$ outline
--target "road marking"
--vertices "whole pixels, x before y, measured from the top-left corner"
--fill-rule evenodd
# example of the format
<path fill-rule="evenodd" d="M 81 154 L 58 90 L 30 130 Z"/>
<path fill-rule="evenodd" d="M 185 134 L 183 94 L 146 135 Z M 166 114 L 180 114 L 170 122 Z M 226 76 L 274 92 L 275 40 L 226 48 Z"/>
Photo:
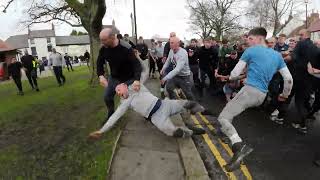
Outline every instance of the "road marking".
<path fill-rule="evenodd" d="M 247 165 L 241 164 L 240 168 L 243 173 L 247 179 L 248 180 L 252 180 L 252 177 L 247 167 L 245 166 Z M 218 138 L 218 140 L 223 147 L 232 158 L 233 154 L 233 153 L 231 149 L 228 145 L 223 142 L 222 142 L 220 138 Z M 208 127 L 211 130 L 215 130 L 215 129 L 210 123 L 207 118 L 200 113 L 198 113 L 202 120 Z"/>
<path fill-rule="evenodd" d="M 224 168 L 223 166 L 227 164 L 225 160 L 223 158 L 217 148 L 212 142 L 208 135 L 209 134 L 204 134 L 202 135 L 205 141 L 209 147 L 209 148 L 217 160 L 220 166 L 230 180 L 235 180 L 237 179 L 234 173 L 232 172 L 227 172 Z M 199 128 L 203 128 L 201 124 L 199 122 L 193 114 L 191 117 L 194 122 Z"/>

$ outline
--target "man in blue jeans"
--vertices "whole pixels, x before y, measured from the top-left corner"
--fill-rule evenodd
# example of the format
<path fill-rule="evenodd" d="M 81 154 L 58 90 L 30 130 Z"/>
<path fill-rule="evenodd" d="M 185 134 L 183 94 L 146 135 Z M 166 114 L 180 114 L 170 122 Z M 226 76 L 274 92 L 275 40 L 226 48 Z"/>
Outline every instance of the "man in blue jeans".
<path fill-rule="evenodd" d="M 104 101 L 108 109 L 108 114 L 106 120 L 113 114 L 115 110 L 114 103 L 115 89 L 118 84 L 125 83 L 128 85 L 132 85 L 134 90 L 139 91 L 140 85 L 140 79 L 142 68 L 140 63 L 137 59 L 133 50 L 130 45 L 126 42 L 122 40 L 117 39 L 115 33 L 109 28 L 104 28 L 100 33 L 100 39 L 103 46 L 101 47 L 97 61 L 97 74 L 99 78 L 100 83 L 105 89 Z M 110 67 L 111 72 L 108 80 L 104 77 L 104 66 L 107 62 Z"/>
<path fill-rule="evenodd" d="M 218 117 L 218 120 L 221 125 L 221 131 L 230 139 L 234 154 L 230 162 L 224 167 L 228 171 L 233 171 L 239 168 L 242 160 L 254 150 L 244 143 L 243 143 L 232 123 L 233 118 L 249 108 L 258 106 L 262 104 L 268 91 L 268 85 L 274 74 L 279 71 L 284 80 L 284 86 L 283 91 L 279 96 L 279 101 L 284 101 L 290 94 L 293 83 L 291 75 L 281 55 L 272 49 L 267 48 L 265 44 L 265 39 L 267 35 L 267 31 L 262 27 L 252 29 L 249 33 L 248 43 L 251 47 L 246 50 L 233 70 L 230 75 L 229 80 L 237 79 L 246 67 L 247 69 L 247 80 L 244 87 L 237 94 L 225 107 Z"/>

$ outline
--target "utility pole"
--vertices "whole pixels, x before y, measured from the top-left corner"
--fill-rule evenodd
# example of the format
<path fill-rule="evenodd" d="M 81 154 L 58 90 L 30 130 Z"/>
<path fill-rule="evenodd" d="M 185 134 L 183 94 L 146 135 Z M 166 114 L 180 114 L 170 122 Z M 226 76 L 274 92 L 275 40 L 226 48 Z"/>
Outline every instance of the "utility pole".
<path fill-rule="evenodd" d="M 308 26 L 308 19 L 307 10 L 308 4 L 308 0 L 305 0 L 306 8 L 306 27 L 305 27 L 307 30 Z"/>
<path fill-rule="evenodd" d="M 134 22 L 135 36 L 135 42 L 137 45 L 137 29 L 136 14 L 136 5 L 135 0 L 133 0 L 134 15 Z"/>

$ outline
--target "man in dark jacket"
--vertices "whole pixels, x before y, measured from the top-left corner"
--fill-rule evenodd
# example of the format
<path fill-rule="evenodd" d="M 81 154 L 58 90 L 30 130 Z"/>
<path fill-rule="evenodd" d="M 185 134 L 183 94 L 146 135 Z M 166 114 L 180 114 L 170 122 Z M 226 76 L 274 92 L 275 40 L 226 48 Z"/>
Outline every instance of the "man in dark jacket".
<path fill-rule="evenodd" d="M 13 79 L 19 91 L 18 94 L 19 95 L 23 96 L 24 95 L 22 87 L 21 78 L 21 74 L 22 64 L 20 62 L 16 61 L 16 58 L 14 57 L 13 56 L 10 65 L 9 63 L 8 70 L 9 76 Z"/>
<path fill-rule="evenodd" d="M 218 51 L 211 46 L 210 39 L 205 39 L 204 42 L 204 46 L 202 46 L 199 50 L 198 56 L 199 60 L 199 64 L 201 77 L 201 87 L 204 88 L 205 84 L 206 75 L 209 77 L 210 81 L 210 89 L 214 88 L 215 84 L 214 71 L 217 67 L 218 59 Z"/>
<path fill-rule="evenodd" d="M 66 52 L 64 57 L 65 61 L 68 71 L 70 71 L 70 68 L 73 72 L 74 71 L 70 60 L 71 60 L 71 58 Z"/>
<path fill-rule="evenodd" d="M 309 99 L 312 85 L 311 80 L 311 75 L 308 73 L 307 66 L 309 62 L 313 62 L 317 51 L 316 50 L 317 48 L 310 39 L 311 34 L 305 29 L 299 30 L 300 42 L 296 46 L 293 52 L 294 59 L 295 59 L 294 63 L 295 73 L 293 76 L 295 87 L 295 103 L 299 116 L 293 124 L 291 125 L 301 133 L 305 134 L 307 133 L 306 120 L 308 112 L 308 106 L 307 106 Z"/>
<path fill-rule="evenodd" d="M 143 60 L 149 59 L 147 58 L 149 50 L 148 52 L 148 46 L 146 45 L 142 36 L 140 36 L 138 40 L 138 42 L 136 46 L 136 48 L 139 52 L 140 54 L 140 58 Z"/>
<path fill-rule="evenodd" d="M 193 79 L 195 86 L 199 86 L 200 85 L 199 74 L 199 70 L 198 53 L 197 40 L 195 39 L 191 39 L 191 41 L 190 45 L 186 47 L 186 50 L 188 53 L 189 66 L 191 71 L 193 75 Z"/>
<path fill-rule="evenodd" d="M 27 50 L 25 50 L 25 54 L 21 59 L 22 64 L 24 68 L 26 75 L 28 79 L 29 83 L 31 86 L 33 90 L 39 91 L 37 80 L 37 63 L 32 55 L 29 55 Z"/>
<path fill-rule="evenodd" d="M 132 84 L 132 85 L 137 92 L 140 88 L 140 79 L 142 68 L 140 63 L 137 59 L 135 55 L 133 50 L 129 44 L 124 41 L 117 39 L 115 34 L 111 28 L 104 28 L 100 33 L 100 39 L 103 46 L 101 47 L 97 61 L 97 74 L 99 77 L 100 84 L 105 88 L 105 93 L 104 100 L 106 105 L 108 109 L 108 114 L 107 119 L 112 115 L 115 109 L 114 104 L 115 88 L 118 84 L 125 83 L 128 85 Z M 108 81 L 104 76 L 104 66 L 107 61 L 109 65 L 111 71 Z"/>

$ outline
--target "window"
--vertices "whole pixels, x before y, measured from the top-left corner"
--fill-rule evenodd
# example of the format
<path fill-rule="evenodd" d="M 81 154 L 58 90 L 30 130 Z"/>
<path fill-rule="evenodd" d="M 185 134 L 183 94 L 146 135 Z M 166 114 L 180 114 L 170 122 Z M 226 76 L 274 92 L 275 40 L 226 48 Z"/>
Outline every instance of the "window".
<path fill-rule="evenodd" d="M 30 44 L 35 44 L 35 43 L 33 38 L 30 39 Z"/>
<path fill-rule="evenodd" d="M 38 55 L 37 54 L 36 47 L 31 47 L 31 54 L 34 56 Z"/>
<path fill-rule="evenodd" d="M 51 38 L 49 36 L 47 39 L 47 43 L 51 43 Z"/>
<path fill-rule="evenodd" d="M 52 52 L 52 45 L 49 45 L 47 46 L 48 52 Z"/>

